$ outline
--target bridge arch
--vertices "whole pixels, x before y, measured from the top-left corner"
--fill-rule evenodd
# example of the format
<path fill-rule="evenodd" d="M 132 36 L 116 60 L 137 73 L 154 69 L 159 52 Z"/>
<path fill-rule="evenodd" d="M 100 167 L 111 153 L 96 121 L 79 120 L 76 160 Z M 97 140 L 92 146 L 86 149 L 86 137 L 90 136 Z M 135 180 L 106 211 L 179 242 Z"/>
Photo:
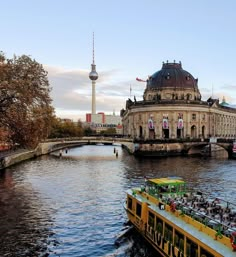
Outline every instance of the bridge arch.
<path fill-rule="evenodd" d="M 193 143 L 186 145 L 184 146 L 186 147 L 184 147 L 187 154 L 190 155 L 201 155 L 203 153 L 203 149 L 207 146 L 208 146 L 208 143 L 206 142 L 204 142 L 200 144 L 199 143 L 195 144 Z"/>
<path fill-rule="evenodd" d="M 220 151 L 223 151 L 228 154 L 228 158 L 230 158 L 232 150 L 232 146 L 230 144 L 226 143 L 214 143 L 210 144 L 207 142 L 198 142 L 200 143 L 195 143 L 185 144 L 184 149 L 187 155 L 205 155 L 209 154 L 213 155 Z"/>

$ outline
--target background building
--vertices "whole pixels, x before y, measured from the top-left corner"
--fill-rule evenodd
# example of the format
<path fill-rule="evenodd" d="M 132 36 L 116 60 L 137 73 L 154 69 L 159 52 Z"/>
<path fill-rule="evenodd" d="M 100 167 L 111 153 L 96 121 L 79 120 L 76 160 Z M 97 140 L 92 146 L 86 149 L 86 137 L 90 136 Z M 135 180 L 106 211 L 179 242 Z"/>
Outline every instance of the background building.
<path fill-rule="evenodd" d="M 116 134 L 121 134 L 123 133 L 122 124 L 122 120 L 120 116 L 115 115 L 115 113 L 112 114 L 114 115 L 106 115 L 105 113 L 101 112 L 97 114 L 86 114 L 86 123 L 88 123 L 92 129 L 96 131 L 96 133 L 99 133 L 108 129 L 109 128 L 113 128 L 116 130 Z"/>
<path fill-rule="evenodd" d="M 145 139 L 178 138 L 206 138 L 211 137 L 236 138 L 236 109 L 229 106 L 223 101 L 221 105 L 218 99 L 214 99 L 210 98 L 206 101 L 201 100 L 201 95 L 198 86 L 198 79 L 195 79 L 189 72 L 184 70 L 181 63 L 167 63 L 163 63 L 162 69 L 158 71 L 148 78 L 142 101 L 133 101 L 129 98 L 126 102 L 126 108 L 121 111 L 123 130 L 123 134 L 135 138 Z"/>

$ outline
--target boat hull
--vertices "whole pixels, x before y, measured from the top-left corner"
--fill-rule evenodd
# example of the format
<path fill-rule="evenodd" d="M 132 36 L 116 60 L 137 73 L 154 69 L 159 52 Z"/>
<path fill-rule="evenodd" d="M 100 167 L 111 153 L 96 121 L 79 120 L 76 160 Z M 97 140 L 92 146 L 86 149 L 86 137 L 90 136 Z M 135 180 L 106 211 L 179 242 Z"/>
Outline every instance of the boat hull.
<path fill-rule="evenodd" d="M 171 255 L 171 250 L 174 250 L 170 248 L 170 244 L 159 234 L 157 235 L 156 240 L 156 244 L 148 237 L 146 232 L 144 231 L 146 230 L 141 229 L 139 225 L 133 219 L 132 213 L 131 215 L 127 209 L 126 208 L 127 215 L 129 220 L 132 224 L 137 232 L 142 235 L 147 242 L 160 254 L 160 256 L 166 257 L 170 256 L 174 256 L 173 254 Z M 184 255 L 178 255 L 181 257 Z M 168 248 L 169 245 L 169 250 Z"/>
<path fill-rule="evenodd" d="M 205 257 L 225 257 L 236 256 L 231 246 L 229 238 L 217 234 L 216 231 L 210 228 L 178 210 L 173 210 L 171 206 L 162 202 L 140 190 L 139 193 L 130 190 L 127 194 L 126 202 L 124 205 L 128 219 L 133 225 L 138 232 L 140 234 L 156 249 L 161 256 L 178 257 L 190 256 Z M 161 222 L 161 229 L 157 227 Z"/>

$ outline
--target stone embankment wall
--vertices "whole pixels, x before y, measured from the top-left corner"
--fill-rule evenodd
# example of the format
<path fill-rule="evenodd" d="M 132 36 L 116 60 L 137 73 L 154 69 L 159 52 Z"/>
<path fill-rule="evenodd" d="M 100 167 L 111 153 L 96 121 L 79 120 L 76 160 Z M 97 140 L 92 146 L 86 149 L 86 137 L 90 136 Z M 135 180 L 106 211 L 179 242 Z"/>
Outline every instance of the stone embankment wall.
<path fill-rule="evenodd" d="M 68 144 L 70 143 L 60 142 L 50 142 L 46 143 L 40 143 L 36 149 L 34 150 L 29 150 L 23 149 L 15 151 L 3 153 L 1 157 L 0 158 L 0 170 L 1 170 L 13 165 L 29 159 L 35 158 L 42 155 L 48 154 L 55 151 L 68 147 L 78 146 L 80 145 L 84 145 L 84 143 Z"/>
<path fill-rule="evenodd" d="M 34 150 L 30 151 L 26 151 L 21 150 L 23 151 L 17 151 L 9 153 L 8 153 L 0 158 L 0 170 L 1 170 L 8 167 L 20 162 L 24 161 L 25 160 L 33 158 L 35 156 L 35 152 Z"/>
<path fill-rule="evenodd" d="M 153 144 L 141 144 L 135 143 L 134 146 L 135 150 L 134 155 L 141 156 L 153 156 L 160 157 L 175 156 L 179 156 L 184 154 L 184 148 L 183 144 L 179 143 L 173 143 Z"/>

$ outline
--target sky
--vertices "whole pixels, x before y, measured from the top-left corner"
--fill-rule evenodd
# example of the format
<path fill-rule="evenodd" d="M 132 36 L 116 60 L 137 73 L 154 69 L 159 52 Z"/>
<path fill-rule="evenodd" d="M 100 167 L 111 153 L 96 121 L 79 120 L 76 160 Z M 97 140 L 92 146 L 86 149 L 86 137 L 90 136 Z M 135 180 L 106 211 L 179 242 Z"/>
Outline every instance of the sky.
<path fill-rule="evenodd" d="M 146 80 L 148 76 L 161 69 L 163 61 L 176 62 L 182 61 L 182 68 L 198 79 L 198 85 L 203 100 L 207 100 L 211 96 L 222 101 L 223 95 L 229 104 L 236 104 L 236 0 L 222 0 L 171 0 L 167 1 L 159 0 L 87 0 L 0 0 L 1 21 L 0 26 L 1 35 L 0 50 L 9 58 L 15 56 L 28 55 L 43 65 L 48 74 L 49 83 L 52 88 L 51 95 L 57 117 L 85 121 L 87 113 L 91 113 L 91 100 L 92 88 L 89 74 L 93 58 L 93 32 L 94 34 L 94 53 L 96 68 L 99 77 L 96 83 L 96 112 L 119 115 L 121 109 L 125 107 L 125 103 L 128 98 L 142 100 L 146 84 L 136 81 L 136 77 Z"/>

